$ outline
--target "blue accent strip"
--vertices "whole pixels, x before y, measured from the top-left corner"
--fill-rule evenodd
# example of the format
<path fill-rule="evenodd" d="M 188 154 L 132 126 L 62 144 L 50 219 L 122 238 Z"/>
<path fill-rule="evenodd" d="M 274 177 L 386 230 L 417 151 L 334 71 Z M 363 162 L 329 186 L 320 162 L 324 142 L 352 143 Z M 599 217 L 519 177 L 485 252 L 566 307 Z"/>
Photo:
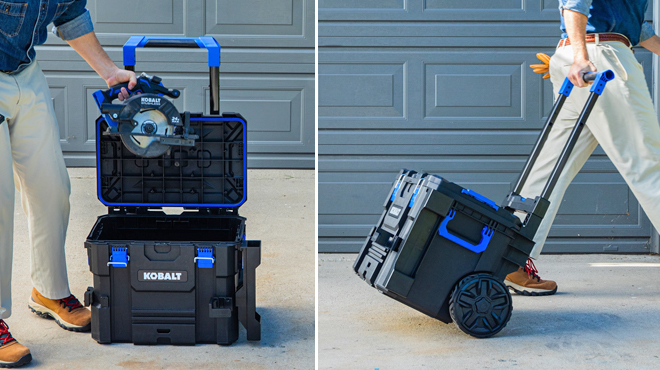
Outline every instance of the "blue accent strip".
<path fill-rule="evenodd" d="M 609 81 L 615 78 L 615 73 L 611 70 L 606 70 L 597 74 L 595 79 L 591 87 L 590 92 L 595 93 L 601 95 L 608 81 Z"/>
<path fill-rule="evenodd" d="M 564 81 L 564 82 L 559 92 L 559 94 L 565 95 L 568 98 L 574 86 L 572 82 L 567 77 Z"/>
<path fill-rule="evenodd" d="M 208 67 L 220 67 L 220 55 L 221 47 L 214 38 L 209 36 L 199 37 L 175 37 L 153 36 L 131 36 L 127 42 L 123 45 L 123 62 L 124 66 L 135 66 L 136 61 L 135 54 L 135 48 L 142 47 L 150 40 L 193 40 L 201 48 L 206 48 L 208 52 Z"/>
<path fill-rule="evenodd" d="M 217 207 L 221 208 L 232 207 L 238 207 L 245 203 L 247 199 L 247 142 L 246 138 L 247 132 L 246 122 L 239 118 L 213 118 L 207 117 L 205 118 L 191 118 L 191 121 L 239 121 L 243 126 L 243 130 L 244 146 L 243 144 L 244 174 L 243 183 L 244 193 L 243 197 L 237 204 L 172 204 L 150 203 L 113 203 L 104 201 L 101 196 L 101 182 L 97 180 L 97 197 L 101 203 L 107 206 L 124 206 L 147 207 Z M 100 131 L 97 125 L 96 130 L 97 175 L 97 179 L 101 179 L 100 167 L 100 157 L 98 154 L 100 151 Z M 98 124 L 100 125 L 102 121 L 99 120 Z"/>
<path fill-rule="evenodd" d="M 418 186 L 414 191 L 413 195 L 410 202 L 408 206 L 411 208 L 413 206 L 417 196 L 420 188 Z"/>
<path fill-rule="evenodd" d="M 499 209 L 495 202 L 476 192 L 470 189 L 464 189 L 460 192 L 474 198 L 480 202 L 484 203 L 489 206 L 497 210 Z"/>
<path fill-rule="evenodd" d="M 390 201 L 394 201 L 396 197 L 396 196 L 401 184 L 401 182 L 398 182 L 396 185 L 394 190 L 391 196 Z"/>
<path fill-rule="evenodd" d="M 450 233 L 447 228 L 448 223 L 453 219 L 456 213 L 455 209 L 451 209 L 449 213 L 443 220 L 440 226 L 438 231 L 439 235 L 467 249 L 476 253 L 480 253 L 486 250 L 493 235 L 494 235 L 494 231 L 487 226 L 484 227 L 481 233 L 482 237 L 481 241 L 476 245 L 471 244 L 471 243 L 460 238 Z"/>
<path fill-rule="evenodd" d="M 111 251 L 112 253 L 110 257 L 110 261 L 108 264 L 109 266 L 118 267 L 127 267 L 129 258 L 127 254 L 127 247 L 112 247 Z"/>
<path fill-rule="evenodd" d="M 215 260 L 213 256 L 213 248 L 204 248 L 198 247 L 197 250 L 198 254 L 195 260 L 197 264 L 197 267 L 201 269 L 204 268 L 204 269 L 213 268 L 214 262 Z"/>

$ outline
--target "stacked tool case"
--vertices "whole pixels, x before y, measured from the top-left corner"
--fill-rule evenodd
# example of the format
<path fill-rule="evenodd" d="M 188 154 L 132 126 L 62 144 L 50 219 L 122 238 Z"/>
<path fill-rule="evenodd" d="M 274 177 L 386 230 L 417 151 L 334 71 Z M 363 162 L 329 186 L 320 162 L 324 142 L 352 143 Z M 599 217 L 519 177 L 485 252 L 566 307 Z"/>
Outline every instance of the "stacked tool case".
<path fill-rule="evenodd" d="M 510 318 L 512 310 L 512 300 L 508 289 L 503 283 L 506 276 L 525 264 L 534 246 L 533 238 L 549 206 L 548 199 L 599 95 L 603 92 L 606 82 L 614 78 L 613 71 L 589 74 L 586 78 L 594 79 L 590 96 L 559 158 L 542 194 L 532 200 L 519 195 L 561 108 L 573 86 L 567 78 L 559 97 L 514 189 L 505 199 L 503 207 L 470 189 L 463 188 L 439 176 L 407 170 L 400 172 L 384 204 L 384 211 L 377 224 L 370 232 L 353 266 L 355 272 L 370 285 L 386 295 L 432 317 L 447 323 L 454 322 L 463 332 L 476 337 L 489 337 L 502 330 Z M 513 212 L 527 213 L 522 222 Z"/>
<path fill-rule="evenodd" d="M 238 322 L 246 328 L 248 340 L 260 340 L 260 317 L 256 310 L 255 287 L 255 271 L 260 262 L 260 241 L 246 240 L 245 218 L 239 216 L 238 209 L 247 199 L 246 143 L 247 122 L 240 114 L 230 113 L 218 115 L 218 85 L 219 47 L 213 38 L 151 38 L 131 37 L 124 48 L 124 63 L 129 70 L 134 64 L 135 47 L 206 47 L 209 51 L 209 64 L 211 71 L 211 115 L 182 112 L 180 117 L 197 137 L 194 143 L 186 138 L 162 137 L 160 143 L 174 143 L 161 155 L 144 157 L 126 147 L 126 136 L 108 135 L 109 117 L 104 114 L 96 121 L 98 198 L 109 210 L 108 214 L 99 217 L 85 243 L 90 269 L 94 276 L 94 285 L 85 293 L 85 303 L 92 309 L 92 337 L 100 343 L 127 342 L 138 344 L 187 344 L 204 343 L 231 344 L 238 339 Z M 184 207 L 185 211 L 176 215 L 163 213 L 161 207 Z M 100 103 L 103 113 L 115 106 Z M 147 84 L 160 83 L 160 79 L 150 78 Z"/>

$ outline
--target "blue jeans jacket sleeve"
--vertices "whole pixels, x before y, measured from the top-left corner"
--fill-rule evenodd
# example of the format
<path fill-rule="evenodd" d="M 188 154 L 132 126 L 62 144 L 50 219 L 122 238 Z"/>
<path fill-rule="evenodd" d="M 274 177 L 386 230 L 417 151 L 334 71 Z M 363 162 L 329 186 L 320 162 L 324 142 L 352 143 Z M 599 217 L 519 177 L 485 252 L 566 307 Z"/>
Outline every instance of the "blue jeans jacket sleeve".
<path fill-rule="evenodd" d="M 650 25 L 645 21 L 642 25 L 640 38 L 640 42 L 644 41 L 650 38 L 655 35 L 654 31 L 651 25 Z"/>
<path fill-rule="evenodd" d="M 72 40 L 93 31 L 93 25 L 89 11 L 85 8 L 87 1 L 85 0 L 76 0 L 69 4 L 63 13 L 52 20 L 55 27 L 53 31 L 58 36 L 64 40 Z"/>
<path fill-rule="evenodd" d="M 560 12 L 565 9 L 573 11 L 578 12 L 588 17 L 591 4 L 592 4 L 592 0 L 559 0 L 559 8 Z"/>

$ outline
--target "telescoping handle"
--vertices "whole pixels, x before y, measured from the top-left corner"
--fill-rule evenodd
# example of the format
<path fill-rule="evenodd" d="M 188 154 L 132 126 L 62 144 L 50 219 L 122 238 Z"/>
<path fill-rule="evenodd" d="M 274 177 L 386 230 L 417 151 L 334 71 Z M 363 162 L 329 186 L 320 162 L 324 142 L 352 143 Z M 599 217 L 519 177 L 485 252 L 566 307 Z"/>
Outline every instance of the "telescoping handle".
<path fill-rule="evenodd" d="M 220 55 L 221 47 L 213 37 L 164 37 L 142 36 L 131 36 L 127 42 L 123 45 L 123 61 L 125 69 L 134 71 L 136 56 L 135 48 L 205 48 L 208 52 L 208 61 L 210 80 L 210 104 L 211 108 L 210 112 L 213 116 L 219 114 L 220 109 L 219 102 L 219 77 Z"/>
<path fill-rule="evenodd" d="M 610 70 L 600 72 L 593 72 L 587 73 L 582 77 L 586 82 L 593 81 L 587 101 L 551 174 L 541 195 L 541 198 L 548 199 L 554 188 L 561 174 L 587 120 L 598 98 L 602 93 L 608 81 L 615 78 L 614 72 Z M 559 95 L 536 143 L 526 163 L 513 191 L 506 199 L 510 205 L 513 197 L 518 197 L 546 141 L 550 131 L 564 103 L 570 94 L 574 86 L 567 77 L 559 91 Z M 526 200 L 521 198 L 523 203 Z"/>

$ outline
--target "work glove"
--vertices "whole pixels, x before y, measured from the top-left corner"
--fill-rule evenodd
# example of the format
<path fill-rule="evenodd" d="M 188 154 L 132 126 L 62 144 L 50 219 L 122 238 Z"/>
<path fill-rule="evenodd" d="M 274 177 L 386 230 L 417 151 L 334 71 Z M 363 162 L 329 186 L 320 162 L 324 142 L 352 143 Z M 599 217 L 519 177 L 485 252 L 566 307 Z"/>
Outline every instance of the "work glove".
<path fill-rule="evenodd" d="M 533 72 L 542 74 L 545 73 L 545 74 L 542 79 L 546 79 L 550 78 L 549 70 L 549 66 L 550 56 L 547 55 L 543 53 L 537 53 L 536 55 L 539 60 L 543 62 L 543 64 L 533 64 L 529 66 L 535 71 Z"/>

